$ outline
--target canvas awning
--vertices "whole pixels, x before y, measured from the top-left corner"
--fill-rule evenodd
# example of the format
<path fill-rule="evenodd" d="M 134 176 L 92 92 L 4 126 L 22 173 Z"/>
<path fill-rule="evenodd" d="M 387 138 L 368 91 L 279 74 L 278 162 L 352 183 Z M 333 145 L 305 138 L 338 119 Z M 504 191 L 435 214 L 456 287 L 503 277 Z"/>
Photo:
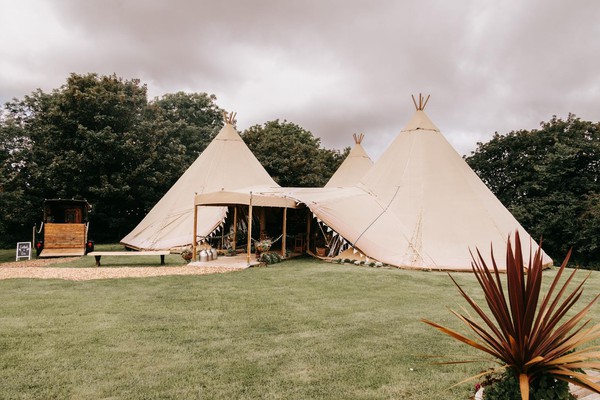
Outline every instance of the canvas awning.
<path fill-rule="evenodd" d="M 195 196 L 195 206 L 217 206 L 240 205 L 250 205 L 264 207 L 295 208 L 299 208 L 299 203 L 292 198 L 288 197 L 283 193 L 274 189 L 271 191 L 264 191 L 247 189 L 235 190 L 223 190 L 214 192 L 199 194 Z"/>

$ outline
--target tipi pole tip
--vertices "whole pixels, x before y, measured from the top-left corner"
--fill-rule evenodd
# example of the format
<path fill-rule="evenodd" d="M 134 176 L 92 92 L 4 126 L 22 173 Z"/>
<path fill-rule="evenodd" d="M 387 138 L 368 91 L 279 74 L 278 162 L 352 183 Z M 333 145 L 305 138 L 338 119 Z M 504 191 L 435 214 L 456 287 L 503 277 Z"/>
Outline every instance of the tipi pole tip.
<path fill-rule="evenodd" d="M 424 103 L 422 107 L 422 111 L 425 108 L 430 98 L 430 95 L 427 95 L 427 98 L 426 98 Z"/>
<path fill-rule="evenodd" d="M 358 136 L 355 132 L 353 135 L 354 140 L 356 144 L 360 144 L 362 141 L 364 137 L 364 134 L 362 133 L 358 134 Z"/>
<path fill-rule="evenodd" d="M 429 96 L 428 94 L 426 98 L 420 93 L 419 94 L 419 100 L 418 105 L 414 95 L 411 95 L 412 100 L 415 107 L 417 111 L 423 111 L 426 106 L 430 98 L 430 94 Z"/>
<path fill-rule="evenodd" d="M 236 112 L 232 112 L 228 113 L 225 111 L 223 111 L 224 122 L 232 125 L 236 122 L 236 118 L 237 114 Z"/>

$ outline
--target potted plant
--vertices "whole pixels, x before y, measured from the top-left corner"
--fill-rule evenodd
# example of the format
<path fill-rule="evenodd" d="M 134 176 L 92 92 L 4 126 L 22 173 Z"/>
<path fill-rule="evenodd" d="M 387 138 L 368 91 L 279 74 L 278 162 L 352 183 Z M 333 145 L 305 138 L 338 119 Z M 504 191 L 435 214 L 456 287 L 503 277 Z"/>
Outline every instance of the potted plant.
<path fill-rule="evenodd" d="M 546 294 L 540 299 L 543 267 L 541 244 L 527 266 L 524 265 L 518 231 L 515 235 L 514 251 L 509 237 L 507 245 L 506 283 L 504 284 L 492 252 L 492 268 L 488 267 L 478 250 L 476 258 L 473 254 L 472 270 L 483 292 L 489 311 L 481 308 L 451 276 L 451 278 L 462 296 L 483 322 L 477 321 L 469 315 L 452 311 L 476 336 L 472 338 L 427 319 L 422 321 L 459 341 L 486 353 L 496 359 L 501 366 L 466 380 L 485 377 L 483 399 L 511 399 L 518 395 L 522 400 L 548 398 L 545 393 L 550 385 L 553 394 L 566 393 L 563 397 L 550 397 L 554 399 L 571 399 L 568 389 L 569 383 L 600 393 L 600 385 L 590 380 L 582 369 L 600 369 L 600 362 L 595 361 L 600 355 L 597 347 L 581 348 L 585 344 L 600 337 L 600 324 L 589 327 L 589 321 L 581 322 L 600 294 L 578 312 L 566 316 L 581 296 L 586 278 L 569 294 L 567 290 L 577 270 L 576 268 L 564 281 L 562 276 L 570 256 L 570 251 L 559 268 Z M 489 379 L 494 375 L 499 375 L 499 379 Z"/>
<path fill-rule="evenodd" d="M 265 239 L 258 241 L 255 243 L 255 247 L 257 251 L 264 252 L 269 251 L 272 244 L 272 241 L 269 239 Z"/>
<path fill-rule="evenodd" d="M 181 253 L 181 257 L 186 261 L 188 262 L 192 259 L 193 255 L 193 251 L 189 248 L 185 248 Z"/>
<path fill-rule="evenodd" d="M 261 259 L 259 258 L 261 253 L 269 251 L 271 247 L 272 243 L 271 239 L 263 239 L 259 241 L 255 241 L 255 249 L 257 260 Z"/>
<path fill-rule="evenodd" d="M 327 253 L 327 248 L 325 247 L 316 247 L 316 252 L 317 256 L 321 257 L 325 257 Z"/>
<path fill-rule="evenodd" d="M 315 251 L 317 256 L 321 257 L 325 257 L 325 256 L 327 252 L 327 245 L 328 241 L 325 237 L 321 236 L 317 236 L 315 240 Z"/>

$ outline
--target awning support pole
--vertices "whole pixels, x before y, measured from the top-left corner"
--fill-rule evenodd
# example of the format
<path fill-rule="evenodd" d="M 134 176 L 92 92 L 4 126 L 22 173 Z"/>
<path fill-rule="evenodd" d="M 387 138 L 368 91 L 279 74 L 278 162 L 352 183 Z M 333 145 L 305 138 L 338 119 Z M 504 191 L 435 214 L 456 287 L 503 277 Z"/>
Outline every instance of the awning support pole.
<path fill-rule="evenodd" d="M 250 263 L 251 250 L 252 230 L 252 192 L 250 192 L 249 208 L 248 215 L 248 222 L 247 243 L 247 264 L 249 267 Z"/>
<path fill-rule="evenodd" d="M 307 226 L 306 241 L 306 245 L 305 252 L 308 252 L 309 248 L 310 238 L 310 233 L 311 225 L 312 213 L 310 209 L 308 207 L 307 210 Z"/>
<path fill-rule="evenodd" d="M 281 252 L 282 257 L 286 257 L 286 246 L 287 226 L 287 208 L 283 208 L 283 219 L 282 240 L 282 254 Z"/>
<path fill-rule="evenodd" d="M 194 197 L 194 217 L 193 228 L 192 249 L 193 253 L 192 260 L 195 261 L 197 260 L 197 253 L 196 255 L 197 247 L 197 222 L 198 217 L 197 212 L 197 207 L 198 207 L 195 203 L 195 195 Z"/>
<path fill-rule="evenodd" d="M 234 214 L 233 233 L 233 240 L 232 247 L 233 245 L 234 254 L 236 254 L 236 250 L 237 236 L 237 205 L 235 205 L 234 208 Z"/>

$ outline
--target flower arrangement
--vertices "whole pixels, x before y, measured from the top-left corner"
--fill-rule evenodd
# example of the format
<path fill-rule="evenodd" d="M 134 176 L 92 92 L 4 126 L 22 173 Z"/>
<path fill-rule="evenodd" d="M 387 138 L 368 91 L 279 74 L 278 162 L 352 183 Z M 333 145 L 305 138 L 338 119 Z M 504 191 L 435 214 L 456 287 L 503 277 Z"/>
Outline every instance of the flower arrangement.
<path fill-rule="evenodd" d="M 189 248 L 185 248 L 181 253 L 181 256 L 184 260 L 189 261 L 192 259 L 193 255 L 193 251 Z"/>
<path fill-rule="evenodd" d="M 273 242 L 269 239 L 262 239 L 264 240 L 256 241 L 255 242 L 255 249 L 260 252 L 265 252 L 270 250 L 272 243 Z"/>
<path fill-rule="evenodd" d="M 600 296 L 598 295 L 580 311 L 566 316 L 582 295 L 585 278 L 571 293 L 567 293 L 568 286 L 572 281 L 577 269 L 563 280 L 562 276 L 570 256 L 570 251 L 559 268 L 546 294 L 540 299 L 543 267 L 541 245 L 530 260 L 528 266 L 524 266 L 518 231 L 515 235 L 514 251 L 510 239 L 507 244 L 506 286 L 504 286 L 492 251 L 492 269 L 488 267 L 478 250 L 476 258 L 473 254 L 472 269 L 483 292 L 489 311 L 480 307 L 451 276 L 454 283 L 463 297 L 484 322 L 478 322 L 470 316 L 451 311 L 478 337 L 474 339 L 429 320 L 421 320 L 461 342 L 488 354 L 495 358 L 501 366 L 463 381 L 500 374 L 501 378 L 485 381 L 484 399 L 505 398 L 510 390 L 524 400 L 541 398 L 541 390 L 550 385 L 556 385 L 554 390 L 562 390 L 570 383 L 600 394 L 600 385 L 590 380 L 582 369 L 600 369 L 600 362 L 596 361 L 600 356 L 597 346 L 580 349 L 583 345 L 600 338 L 600 325 L 589 326 L 589 321 L 583 322 L 583 318 Z"/>

